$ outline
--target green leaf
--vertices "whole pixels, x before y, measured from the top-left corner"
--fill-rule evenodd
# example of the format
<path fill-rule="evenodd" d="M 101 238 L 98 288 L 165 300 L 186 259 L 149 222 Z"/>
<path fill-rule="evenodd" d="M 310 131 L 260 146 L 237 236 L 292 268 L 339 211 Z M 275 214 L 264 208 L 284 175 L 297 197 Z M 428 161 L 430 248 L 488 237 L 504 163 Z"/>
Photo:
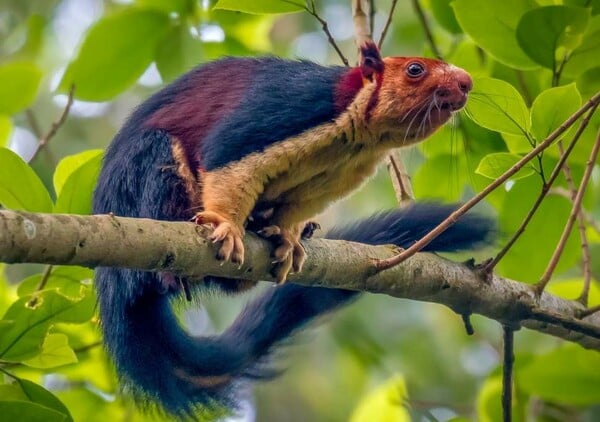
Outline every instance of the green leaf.
<path fill-rule="evenodd" d="M 200 63 L 205 56 L 204 45 L 200 40 L 193 37 L 190 33 L 187 25 L 179 25 L 170 29 L 158 43 L 155 58 L 157 68 L 162 78 L 165 82 L 169 82 Z"/>
<path fill-rule="evenodd" d="M 595 93 L 600 91 L 600 66 L 591 69 L 585 72 L 576 79 L 576 84 L 580 92 L 584 98 L 592 97 Z"/>
<path fill-rule="evenodd" d="M 510 152 L 518 154 L 530 152 L 533 148 L 529 140 L 526 136 L 522 135 L 515 135 L 506 133 L 502 133 L 502 137 Z"/>
<path fill-rule="evenodd" d="M 8 146 L 8 142 L 13 128 L 11 119 L 8 116 L 0 114 L 0 148 Z"/>
<path fill-rule="evenodd" d="M 55 291 L 47 290 L 34 295 L 36 299 L 34 305 L 30 302 L 33 296 L 24 297 L 19 299 L 9 308 L 0 324 L 0 358 L 7 361 L 17 362 L 34 357 L 40 352 L 48 330 L 52 324 L 60 322 L 75 323 L 82 323 L 90 319 L 93 314 L 95 305 L 95 297 L 91 292 L 91 286 L 82 286 L 80 297 L 76 299 L 69 298 Z"/>
<path fill-rule="evenodd" d="M 408 394 L 406 384 L 404 379 L 401 375 L 396 375 L 384 384 L 373 391 L 360 401 L 350 418 L 350 422 L 364 422 L 376 420 L 380 422 L 410 422 L 411 418 L 406 406 L 408 399 Z"/>
<path fill-rule="evenodd" d="M 304 0 L 296 0 L 295 2 L 278 0 L 255 0 L 251 1 L 243 0 L 218 0 L 213 9 L 219 9 L 243 12 L 254 14 L 268 14 L 291 13 L 305 10 L 304 7 Z"/>
<path fill-rule="evenodd" d="M 0 205 L 8 209 L 23 210 L 34 212 L 51 212 L 53 205 L 49 194 L 39 178 L 35 173 L 17 154 L 10 150 L 5 148 L 0 148 L 0 161 L 2 164 L 0 167 Z"/>
<path fill-rule="evenodd" d="M 577 77 L 587 71 L 600 65 L 598 57 L 600 57 L 600 30 L 587 32 L 580 46 L 573 50 L 563 70 L 564 75 L 573 77 Z M 600 20 L 600 15 L 594 19 L 596 20 Z"/>
<path fill-rule="evenodd" d="M 479 391 L 476 402 L 477 414 L 477 420 L 481 422 L 497 422 L 502 421 L 502 415 L 501 400 L 500 400 L 502 389 L 502 382 L 501 377 L 491 377 L 485 380 Z"/>
<path fill-rule="evenodd" d="M 523 51 L 518 45 L 515 32 L 519 20 L 524 13 L 536 5 L 532 0 L 509 0 L 505 1 L 489 0 L 482 0 L 475 3 L 471 0 L 456 0 L 451 3 L 458 21 L 463 30 L 484 50 L 499 61 L 509 66 L 519 69 L 533 69 L 537 66 Z"/>
<path fill-rule="evenodd" d="M 453 34 L 458 34 L 462 33 L 461 28 L 457 21 L 452 8 L 450 4 L 452 0 L 431 0 L 430 3 L 431 10 L 436 20 L 444 29 Z"/>
<path fill-rule="evenodd" d="M 73 83 L 76 87 L 75 96 L 80 99 L 91 101 L 104 101 L 112 98 L 129 87 L 138 79 L 153 60 L 157 42 L 164 34 L 169 26 L 169 18 L 166 14 L 153 10 L 147 10 L 132 8 L 128 8 L 104 18 L 95 24 L 87 35 L 77 57 L 68 67 L 63 76 L 59 89 L 66 92 Z"/>
<path fill-rule="evenodd" d="M 544 271 L 562 233 L 564 225 L 571 211 L 571 203 L 568 199 L 554 195 L 549 195 L 544 200 L 524 232 L 519 238 L 504 258 L 500 261 L 498 269 L 503 276 L 526 282 L 537 282 Z M 518 229 L 539 194 L 541 190 L 541 181 L 536 176 L 516 181 L 505 197 L 499 213 L 500 233 L 510 236 Z M 557 274 L 569 268 L 578 262 L 581 255 L 578 241 L 577 230 L 573 230 L 568 240 L 556 270 Z"/>
<path fill-rule="evenodd" d="M 566 299 L 575 300 L 580 296 L 584 283 L 583 278 L 576 278 L 574 279 L 558 280 L 548 284 L 546 291 Z M 600 286 L 596 283 L 590 283 L 588 303 L 589 306 L 595 306 L 600 304 Z"/>
<path fill-rule="evenodd" d="M 516 370 L 515 375 L 520 388 L 527 393 L 548 401 L 580 406 L 589 405 L 594 405 L 600 402 L 600 371 L 595 370 L 600 367 L 600 354 L 596 351 L 586 350 L 577 345 L 571 344 L 565 344 L 559 348 L 549 353 L 537 356 L 526 364 Z"/>
<path fill-rule="evenodd" d="M 510 84 L 504 81 L 497 79 L 483 77 L 474 79 L 474 88 L 469 97 L 470 97 L 466 107 L 466 111 L 470 118 L 479 125 L 488 129 L 503 133 L 523 135 L 528 133 L 530 126 L 530 120 L 529 111 L 523 99 L 517 90 Z"/>
<path fill-rule="evenodd" d="M 103 153 L 103 150 L 97 149 L 92 150 L 88 150 L 62 158 L 56 167 L 53 177 L 53 183 L 56 195 L 60 195 L 64 185 L 68 178 L 78 169 L 83 165 L 92 159 L 97 157 Z"/>
<path fill-rule="evenodd" d="M 52 393 L 41 386 L 31 381 L 24 379 L 18 379 L 18 383 L 26 397 L 31 401 L 56 411 L 65 415 L 68 422 L 73 420 L 66 406 L 55 396 Z"/>
<path fill-rule="evenodd" d="M 26 401 L 16 401 L 10 400 L 4 401 L 0 400 L 0 413 L 5 421 L 11 421 L 44 422 L 64 422 L 70 420 L 68 416 L 44 406 L 34 403 Z"/>
<path fill-rule="evenodd" d="M 56 201 L 54 213 L 64 213 L 86 215 L 92 213 L 93 192 L 100 172 L 102 161 L 102 156 L 98 155 L 90 160 L 75 171 L 67 180 L 61 192 Z"/>
<path fill-rule="evenodd" d="M 581 105 L 582 99 L 574 83 L 565 86 L 552 88 L 544 91 L 534 100 L 531 110 L 531 122 L 532 120 L 531 132 L 540 143 L 543 140 L 573 114 Z"/>
<path fill-rule="evenodd" d="M 80 297 L 82 285 L 87 286 L 91 285 L 93 280 L 93 271 L 87 268 L 74 266 L 54 266 L 45 284 L 45 289 L 49 290 L 53 289 L 64 295 L 73 299 Z M 17 289 L 18 296 L 22 297 L 33 294 L 36 290 L 44 274 L 39 273 L 22 280 Z"/>
<path fill-rule="evenodd" d="M 504 153 L 491 153 L 493 154 L 486 155 L 480 162 L 476 170 L 476 173 L 491 179 L 496 179 L 517 163 L 522 158 L 516 154 Z M 518 180 L 530 176 L 535 173 L 534 169 L 530 166 L 528 164 L 510 178 L 513 180 Z"/>
<path fill-rule="evenodd" d="M 42 75 L 42 73 L 38 67 L 32 63 L 28 62 L 14 62 L 0 66 L 0 113 L 12 115 L 18 113 L 30 106 L 36 99 Z"/>
<path fill-rule="evenodd" d="M 153 9 L 164 12 L 169 13 L 175 12 L 181 15 L 191 15 L 195 12 L 196 8 L 197 2 L 193 0 L 136 0 L 135 2 L 140 8 Z"/>
<path fill-rule="evenodd" d="M 590 10 L 577 7 L 558 5 L 537 8 L 529 11 L 524 14 L 518 25 L 516 34 L 520 46 L 527 54 L 531 58 L 536 62 L 547 68 L 554 70 L 558 69 L 557 58 L 558 63 L 568 56 L 572 50 L 580 44 L 590 16 Z"/>
<path fill-rule="evenodd" d="M 43 343 L 41 352 L 33 358 L 25 360 L 22 363 L 27 366 L 40 369 L 53 368 L 77 362 L 77 358 L 73 350 L 68 343 L 68 337 L 63 334 L 58 333 L 54 334 L 48 334 Z"/>

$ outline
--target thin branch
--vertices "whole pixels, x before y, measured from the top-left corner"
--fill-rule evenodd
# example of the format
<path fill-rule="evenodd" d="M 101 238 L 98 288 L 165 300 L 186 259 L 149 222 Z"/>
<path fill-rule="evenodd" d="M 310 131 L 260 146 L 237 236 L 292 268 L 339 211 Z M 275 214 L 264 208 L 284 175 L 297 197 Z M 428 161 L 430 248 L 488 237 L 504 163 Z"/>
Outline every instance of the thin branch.
<path fill-rule="evenodd" d="M 594 218 L 591 214 L 582 207 L 582 211 L 587 225 L 588 225 L 596 232 L 600 235 L 600 226 L 598 222 Z M 561 187 L 556 187 L 551 189 L 548 193 L 560 196 L 572 201 L 571 191 Z"/>
<path fill-rule="evenodd" d="M 578 299 L 584 306 L 587 306 L 592 275 L 591 268 L 591 257 L 586 233 L 585 220 L 583 210 L 581 206 L 577 214 L 577 220 L 580 237 L 582 252 L 582 260 L 584 281 L 582 291 Z M 567 163 L 563 167 L 563 171 L 568 188 L 570 191 L 570 200 L 574 201 L 577 191 L 572 176 L 571 170 Z M 560 152 L 564 155 L 564 149 L 561 140 L 557 144 Z"/>
<path fill-rule="evenodd" d="M 388 168 L 396 196 L 396 197 L 401 208 L 409 205 L 414 202 L 414 196 L 409 176 L 404 166 L 399 152 L 395 151 L 388 156 Z"/>
<path fill-rule="evenodd" d="M 514 332 L 513 328 L 503 324 L 503 369 L 502 392 L 502 398 L 503 422 L 512 422 L 512 397 L 513 375 L 514 353 Z"/>
<path fill-rule="evenodd" d="M 52 123 L 51 127 L 47 133 L 39 139 L 37 147 L 29 161 L 29 162 L 33 162 L 37 156 L 40 151 L 45 148 L 49 141 L 54 137 L 61 126 L 63 125 L 67 118 L 74 100 L 75 85 L 72 85 L 69 92 L 66 105 L 62 113 L 58 119 Z"/>
<path fill-rule="evenodd" d="M 438 48 L 435 42 L 430 26 L 418 0 L 412 0 L 413 6 L 423 29 L 431 49 L 435 57 L 441 60 L 443 57 Z"/>
<path fill-rule="evenodd" d="M 45 268 L 39 283 L 38 284 L 35 289 L 32 297 L 28 303 L 28 306 L 33 307 L 36 305 L 38 298 L 36 294 L 44 289 L 51 275 L 52 271 L 54 267 L 53 265 L 47 265 Z"/>
<path fill-rule="evenodd" d="M 561 151 L 561 157 L 556 165 L 546 183 L 543 184 L 540 193 L 525 218 L 511 238 L 506 244 L 490 262 L 486 264 L 484 268 L 486 272 L 491 272 L 500 261 L 524 232 L 526 228 L 549 191 L 554 182 L 559 175 L 563 166 L 580 138 L 582 133 L 588 125 L 597 107 L 595 105 L 584 118 L 570 143 L 565 151 Z"/>
<path fill-rule="evenodd" d="M 369 3 L 365 0 L 352 0 L 352 13 L 354 26 L 355 40 L 356 45 L 360 53 L 360 47 L 373 39 L 371 37 L 372 29 L 369 24 L 368 17 L 368 13 Z"/>
<path fill-rule="evenodd" d="M 36 137 L 38 140 L 42 138 L 43 134 L 40 126 L 36 116 L 32 109 L 30 109 L 30 108 L 26 110 L 26 117 L 29 125 L 33 133 Z"/>
<path fill-rule="evenodd" d="M 376 12 L 375 1 L 373 0 L 369 0 L 369 21 L 370 37 L 373 38 L 374 31 L 375 17 Z"/>
<path fill-rule="evenodd" d="M 389 13 L 385 24 L 380 37 L 378 44 L 379 49 L 381 49 L 384 41 L 387 35 L 388 30 L 391 24 L 396 6 L 397 4 L 397 0 L 392 0 Z"/>
<path fill-rule="evenodd" d="M 535 290 L 539 295 L 544 290 L 551 277 L 563 251 L 575 221 L 580 211 L 583 198 L 585 191 L 595 165 L 596 159 L 600 150 L 600 131 L 599 129 L 596 140 L 586 166 L 583 177 L 578 188 L 576 196 L 573 201 L 573 206 L 558 244 L 543 275 L 540 280 L 535 286 Z"/>
<path fill-rule="evenodd" d="M 469 313 L 464 313 L 460 315 L 463 322 L 467 335 L 471 336 L 475 333 L 474 328 L 471 321 L 471 314 Z"/>
<path fill-rule="evenodd" d="M 303 242 L 308 257 L 302 272 L 289 276 L 289 282 L 310 286 L 318 286 L 387 294 L 394 297 L 445 304 L 459 314 L 479 314 L 511 326 L 522 326 L 577 343 L 586 348 L 600 350 L 600 313 L 579 319 L 585 308 L 577 302 L 560 298 L 545 292 L 538 298 L 528 284 L 505 279 L 492 274 L 486 282 L 482 282 L 480 275 L 467 265 L 451 262 L 433 254 L 418 254 L 400 265 L 385 272 L 374 273 L 372 261 L 392 256 L 395 248 L 321 239 L 311 239 Z M 172 222 L 116 217 L 108 215 L 94 216 L 39 214 L 2 210 L 0 216 L 0 261 L 8 263 L 33 262 L 56 265 L 69 265 L 123 267 L 149 271 L 168 271 L 176 275 L 200 280 L 206 275 L 258 281 L 262 280 L 273 281 L 271 260 L 272 244 L 249 233 L 244 238 L 246 257 L 242 267 L 215 259 L 217 247 L 209 240 L 210 230 L 187 222 Z"/>
<path fill-rule="evenodd" d="M 328 28 L 327 21 L 322 18 L 317 12 L 315 2 L 314 0 L 310 0 L 309 4 L 307 0 L 307 5 L 304 6 L 305 10 L 316 19 L 318 20 L 321 25 L 322 29 L 326 35 L 330 44 L 335 50 L 338 55 L 345 66 L 349 66 L 349 63 L 346 57 L 344 56 Z M 310 4 L 310 7 L 307 6 Z"/>
<path fill-rule="evenodd" d="M 569 128 L 585 113 L 590 109 L 600 103 L 600 92 L 598 92 L 579 109 L 556 129 L 542 142 L 522 158 L 512 167 L 472 198 L 455 211 L 447 218 L 426 235 L 410 247 L 394 257 L 388 259 L 375 262 L 375 270 L 381 271 L 392 267 L 414 255 L 446 229 L 452 225 L 464 214 L 483 199 L 491 192 L 507 180 L 541 152 L 548 148 L 553 142 Z"/>
<path fill-rule="evenodd" d="M 595 306 L 582 311 L 580 314 L 580 318 L 584 318 L 592 315 L 600 311 L 600 305 L 597 305 Z"/>

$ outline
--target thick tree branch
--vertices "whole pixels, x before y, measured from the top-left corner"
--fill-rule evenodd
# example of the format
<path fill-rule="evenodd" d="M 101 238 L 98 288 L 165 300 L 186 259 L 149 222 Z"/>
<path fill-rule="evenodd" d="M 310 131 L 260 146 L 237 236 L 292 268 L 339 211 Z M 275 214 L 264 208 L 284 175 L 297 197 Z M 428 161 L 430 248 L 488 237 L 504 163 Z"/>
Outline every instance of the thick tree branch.
<path fill-rule="evenodd" d="M 494 276 L 484 282 L 477 272 L 463 264 L 452 262 L 432 254 L 419 253 L 394 268 L 376 273 L 373 261 L 392 256 L 396 249 L 385 245 L 377 247 L 348 242 L 315 239 L 305 242 L 308 258 L 302 273 L 292 275 L 288 280 L 299 284 L 351 289 L 443 304 L 460 314 L 476 313 L 514 327 L 523 326 L 577 343 L 587 348 L 600 350 L 600 314 L 594 314 L 582 319 L 577 318 L 585 309 L 580 303 L 559 298 L 545 292 L 538 298 L 530 285 Z M 208 239 L 208 229 L 185 222 L 166 222 L 143 219 L 121 218 L 108 215 L 90 216 L 39 214 L 2 210 L 0 214 L 0 261 L 8 263 L 30 262 L 61 265 L 104 266 L 118 266 L 157 271 L 164 270 L 191 277 L 211 275 L 257 280 L 274 280 L 270 273 L 270 247 L 268 242 L 253 235 L 247 235 L 244 241 L 246 249 L 246 260 L 241 269 L 230 263 L 223 264 L 215 259 L 216 248 Z"/>

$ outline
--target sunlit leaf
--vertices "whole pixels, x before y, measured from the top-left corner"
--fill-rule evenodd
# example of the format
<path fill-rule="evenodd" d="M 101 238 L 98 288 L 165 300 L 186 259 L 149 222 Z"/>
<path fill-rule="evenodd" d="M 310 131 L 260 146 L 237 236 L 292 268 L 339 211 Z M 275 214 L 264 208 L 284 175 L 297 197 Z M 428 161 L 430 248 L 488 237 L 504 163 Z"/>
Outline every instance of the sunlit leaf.
<path fill-rule="evenodd" d="M 59 195 L 67 179 L 80 167 L 91 159 L 94 158 L 103 153 L 103 150 L 94 149 L 96 150 L 87 150 L 77 154 L 67 156 L 61 159 L 56 168 L 53 177 L 53 183 L 56 195 Z"/>
<path fill-rule="evenodd" d="M 68 422 L 73 420 L 68 409 L 59 399 L 50 392 L 41 386 L 31 381 L 17 377 L 11 384 L 5 384 L 0 386 L 0 411 L 3 418 L 7 416 L 3 411 L 12 412 L 18 410 L 25 412 L 15 419 L 11 418 L 5 420 L 32 420 L 37 421 L 54 420 Z M 41 419 L 45 417 L 49 419 Z"/>
<path fill-rule="evenodd" d="M 580 44 L 590 16 L 590 10 L 583 8 L 559 5 L 553 5 L 530 10 L 524 14 L 518 25 L 516 34 L 519 44 L 531 59 L 547 68 L 556 70 L 561 60 Z"/>
<path fill-rule="evenodd" d="M 9 117 L 0 113 L 0 147 L 7 147 L 10 136 L 12 132 L 12 123 Z"/>
<path fill-rule="evenodd" d="M 24 297 L 16 301 L 6 312 L 0 325 L 0 358 L 6 361 L 19 361 L 31 358 L 37 355 L 40 351 L 48 329 L 53 324 L 58 322 L 81 323 L 87 321 L 93 314 L 95 303 L 95 297 L 90 293 L 91 287 L 82 286 L 80 298 L 75 299 L 69 298 L 55 291 L 43 291 L 37 294 L 34 303 L 30 303 L 32 296 Z"/>
<path fill-rule="evenodd" d="M 0 205 L 6 208 L 17 210 L 23 210 L 35 212 L 51 212 L 53 205 L 48 192 L 35 172 L 15 153 L 5 148 L 0 148 L 0 184 Z"/>
<path fill-rule="evenodd" d="M 281 13 L 289 13 L 298 12 L 304 10 L 304 0 L 289 1 L 275 0 L 255 0 L 251 1 L 243 0 L 218 0 L 214 8 L 219 9 L 229 10 L 255 14 L 268 14 L 272 13 L 276 14 Z"/>
<path fill-rule="evenodd" d="M 544 91 L 535 99 L 531 109 L 531 116 L 532 124 L 531 131 L 538 141 L 542 141 L 553 131 L 557 128 L 575 112 L 581 105 L 581 97 L 574 83 L 565 86 L 552 88 Z"/>
<path fill-rule="evenodd" d="M 488 129 L 504 133 L 522 135 L 528 132 L 530 125 L 529 111 L 523 99 L 517 90 L 510 84 L 504 81 L 496 79 L 483 77 L 474 79 L 474 87 L 466 107 L 466 111 L 470 118 L 478 124 Z"/>
<path fill-rule="evenodd" d="M 0 113 L 11 115 L 20 112 L 32 104 L 36 98 L 40 84 L 42 73 L 40 69 L 34 64 L 29 62 L 14 62 L 0 65 Z"/>
<path fill-rule="evenodd" d="M 68 343 L 68 338 L 66 335 L 58 333 L 59 334 L 48 334 L 43 343 L 41 351 L 37 356 L 23 361 L 24 364 L 30 367 L 43 369 L 46 368 L 52 368 L 77 362 L 77 358 L 73 350 Z"/>
<path fill-rule="evenodd" d="M 470 0 L 456 0 L 451 3 L 457 20 L 464 32 L 477 42 L 479 46 L 496 59 L 512 67 L 519 69 L 531 69 L 537 67 L 536 63 L 529 58 L 518 45 L 515 32 L 519 20 L 524 13 L 535 6 L 535 2 L 531 0 L 510 0 L 506 1 L 486 0 L 479 1 L 475 4 Z"/>
<path fill-rule="evenodd" d="M 91 101 L 101 101 L 110 99 L 130 86 L 138 79 L 153 60 L 156 44 L 169 27 L 169 16 L 156 10 L 128 8 L 102 19 L 93 26 L 87 35 L 77 57 L 68 67 L 60 84 L 60 89 L 65 92 L 74 84 L 76 88 L 75 95 L 79 99 Z"/>
<path fill-rule="evenodd" d="M 92 150 L 70 157 L 71 159 L 61 167 L 57 167 L 56 173 L 61 172 L 57 177 L 55 172 L 55 186 L 58 186 L 57 200 L 54 209 L 55 213 L 90 214 L 92 209 L 92 196 L 100 170 L 102 161 L 102 150 Z M 65 175 L 64 184 L 61 184 Z"/>
<path fill-rule="evenodd" d="M 380 422 L 407 422 L 411 421 L 410 415 L 406 407 L 408 396 L 405 380 L 402 376 L 395 376 L 383 385 L 379 387 L 362 399 L 350 417 L 350 422 L 366 422 L 376 420 Z"/>
<path fill-rule="evenodd" d="M 502 411 L 500 398 L 502 390 L 502 381 L 500 377 L 491 377 L 486 379 L 479 391 L 476 404 L 477 412 L 477 419 L 481 422 L 498 422 L 502 421 Z"/>
<path fill-rule="evenodd" d="M 481 160 L 475 172 L 491 179 L 496 179 L 516 164 L 522 157 L 515 154 L 507 153 L 494 153 L 486 156 Z M 511 177 L 512 180 L 516 180 L 530 176 L 535 173 L 534 169 L 529 165 L 526 165 Z"/>

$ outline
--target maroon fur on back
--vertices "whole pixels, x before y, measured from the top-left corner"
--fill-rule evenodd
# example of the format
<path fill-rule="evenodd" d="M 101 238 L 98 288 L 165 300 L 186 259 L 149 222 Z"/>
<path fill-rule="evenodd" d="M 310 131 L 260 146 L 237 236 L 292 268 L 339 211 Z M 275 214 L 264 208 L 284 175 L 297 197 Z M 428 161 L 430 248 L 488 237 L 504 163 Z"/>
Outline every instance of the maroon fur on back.
<path fill-rule="evenodd" d="M 200 68 L 174 84 L 181 84 L 173 101 L 163 106 L 150 115 L 146 122 L 147 126 L 158 129 L 162 129 L 180 140 L 186 152 L 190 167 L 198 169 L 200 166 L 200 159 L 198 155 L 202 141 L 216 123 L 221 121 L 236 108 L 242 99 L 250 83 L 253 67 L 251 61 L 244 67 L 228 65 L 233 63 L 225 59 Z"/>

